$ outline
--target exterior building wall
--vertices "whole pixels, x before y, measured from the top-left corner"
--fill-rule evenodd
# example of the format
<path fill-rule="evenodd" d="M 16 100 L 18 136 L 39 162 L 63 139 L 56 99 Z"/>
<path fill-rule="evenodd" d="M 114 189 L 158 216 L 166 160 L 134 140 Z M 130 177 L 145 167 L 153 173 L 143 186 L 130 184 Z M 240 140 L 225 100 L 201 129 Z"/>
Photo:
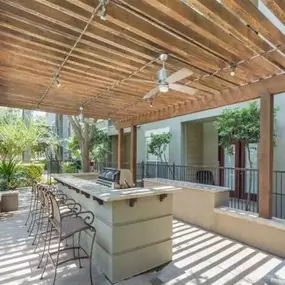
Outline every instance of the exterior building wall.
<path fill-rule="evenodd" d="M 53 130 L 60 138 L 62 140 L 69 139 L 71 136 L 71 127 L 69 121 L 68 116 L 64 115 L 58 115 L 54 113 L 46 113 L 46 120 L 47 126 Z M 61 153 L 63 161 L 64 160 L 68 160 L 69 158 L 69 152 L 67 146 L 66 147 L 64 142 L 62 148 Z"/>
<path fill-rule="evenodd" d="M 118 160 L 118 136 L 116 135 L 112 135 L 111 137 L 110 135 L 111 143 L 111 161 L 110 161 L 114 166 L 117 164 Z M 125 133 L 124 136 L 124 153 L 125 163 L 128 164 L 130 163 L 130 135 L 129 133 Z"/>
<path fill-rule="evenodd" d="M 201 123 L 189 123 L 187 124 L 186 125 L 186 132 L 187 140 L 186 138 L 187 143 L 186 145 L 187 159 L 188 165 L 199 165 L 203 164 L 203 144 L 200 143 L 203 142 L 203 134 L 204 136 L 203 128 L 203 124 Z"/>
<path fill-rule="evenodd" d="M 203 124 L 203 164 L 209 166 L 218 166 L 219 162 L 218 151 L 218 132 L 214 124 L 214 122 L 208 122 Z"/>
<path fill-rule="evenodd" d="M 146 132 L 157 130 L 168 127 L 170 132 L 172 133 L 172 138 L 169 147 L 169 162 L 179 164 L 201 163 L 205 165 L 213 166 L 218 165 L 218 135 L 214 123 L 215 118 L 220 115 L 225 108 L 230 108 L 243 107 L 247 106 L 249 102 L 243 102 L 245 103 L 236 104 L 196 113 L 161 121 L 138 126 L 137 153 L 138 161 L 147 160 L 147 151 Z M 276 115 L 275 128 L 277 134 L 276 145 L 274 149 L 274 170 L 285 170 L 285 161 L 283 157 L 285 146 L 285 92 L 274 96 L 275 105 L 279 110 Z M 193 148 L 193 140 L 195 140 L 195 135 L 200 141 L 199 146 L 201 147 L 197 153 L 197 147 L 191 150 L 190 143 Z M 195 131 L 193 127 L 187 127 L 190 125 L 201 125 L 202 132 Z M 114 135 L 118 134 L 113 126 L 108 128 L 108 133 Z M 195 154 L 199 153 L 200 159 L 196 158 L 196 160 L 191 158 L 191 152 Z M 125 133 L 129 133 L 129 128 L 125 129 Z M 190 132 L 194 132 L 192 136 Z"/>

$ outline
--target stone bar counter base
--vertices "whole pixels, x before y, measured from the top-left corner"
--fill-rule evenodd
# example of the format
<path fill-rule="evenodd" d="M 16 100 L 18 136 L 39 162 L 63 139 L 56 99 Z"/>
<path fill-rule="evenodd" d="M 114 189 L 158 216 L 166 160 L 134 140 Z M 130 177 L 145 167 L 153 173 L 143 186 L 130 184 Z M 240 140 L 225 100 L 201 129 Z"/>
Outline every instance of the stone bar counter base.
<path fill-rule="evenodd" d="M 89 180 L 73 175 L 66 175 L 60 174 L 52 176 L 58 183 L 58 187 L 65 192 L 65 194 L 74 199 L 81 204 L 84 210 L 89 210 L 93 212 L 95 216 L 94 226 L 97 231 L 96 244 L 94 248 L 93 259 L 110 281 L 114 283 L 146 271 L 166 263 L 172 260 L 172 223 L 173 217 L 172 213 L 173 193 L 180 189 L 172 186 L 159 186 L 148 188 L 113 189 L 100 185 L 93 181 L 92 177 L 88 177 Z M 87 234 L 82 234 L 82 241 L 87 248 L 90 243 L 90 239 Z"/>

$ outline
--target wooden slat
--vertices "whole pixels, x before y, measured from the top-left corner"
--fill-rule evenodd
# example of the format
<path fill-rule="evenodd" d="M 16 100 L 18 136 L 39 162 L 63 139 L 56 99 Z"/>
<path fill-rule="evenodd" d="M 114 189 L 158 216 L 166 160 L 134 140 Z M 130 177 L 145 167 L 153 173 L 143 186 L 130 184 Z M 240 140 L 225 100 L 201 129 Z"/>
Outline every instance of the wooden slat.
<path fill-rule="evenodd" d="M 164 109 L 159 112 L 149 112 L 143 115 L 137 116 L 128 120 L 124 120 L 117 123 L 118 128 L 124 128 L 133 125 L 143 124 L 166 119 L 191 113 L 195 113 L 201 111 L 215 108 L 246 101 L 258 98 L 266 90 L 271 94 L 275 94 L 285 92 L 285 73 L 265 80 L 242 87 L 237 87 L 227 90 L 222 91 L 220 95 L 215 95 L 212 100 L 203 101 L 203 100 L 190 101 L 178 107 L 169 106 L 166 110 Z"/>
<path fill-rule="evenodd" d="M 285 1 L 281 0 L 263 0 L 263 2 L 275 15 L 285 26 Z"/>
<path fill-rule="evenodd" d="M 285 35 L 271 23 L 271 21 L 267 19 L 257 7 L 250 1 L 245 1 L 227 0 L 223 1 L 223 5 L 225 5 L 248 23 L 255 30 L 260 33 L 274 44 L 277 45 L 281 44 L 285 44 Z"/>

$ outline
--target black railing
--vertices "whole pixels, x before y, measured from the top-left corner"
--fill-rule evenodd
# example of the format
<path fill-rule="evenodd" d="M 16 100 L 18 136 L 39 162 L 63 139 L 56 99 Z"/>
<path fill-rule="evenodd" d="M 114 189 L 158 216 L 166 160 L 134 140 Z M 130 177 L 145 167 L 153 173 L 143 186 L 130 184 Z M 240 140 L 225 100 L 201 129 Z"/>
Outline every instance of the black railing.
<path fill-rule="evenodd" d="M 137 175 L 136 180 L 139 186 L 144 178 L 160 178 L 183 181 L 227 187 L 230 189 L 230 193 L 229 206 L 234 208 L 258 213 L 258 201 L 259 197 L 258 192 L 258 169 L 233 168 L 213 166 L 195 165 L 188 165 L 188 166 L 164 163 L 146 163 L 142 162 L 137 164 Z M 285 219 L 285 171 L 274 171 L 273 176 L 273 194 L 272 205 L 274 217 Z M 48 163 L 49 169 L 48 173 L 62 173 L 65 168 L 66 170 L 66 162 L 53 161 Z M 107 162 L 105 163 L 94 163 L 93 171 L 98 172 L 105 167 L 117 167 L 117 162 Z M 73 170 L 77 173 L 80 169 L 75 167 L 68 170 Z M 123 168 L 128 168 L 130 167 L 129 163 L 125 163 Z"/>

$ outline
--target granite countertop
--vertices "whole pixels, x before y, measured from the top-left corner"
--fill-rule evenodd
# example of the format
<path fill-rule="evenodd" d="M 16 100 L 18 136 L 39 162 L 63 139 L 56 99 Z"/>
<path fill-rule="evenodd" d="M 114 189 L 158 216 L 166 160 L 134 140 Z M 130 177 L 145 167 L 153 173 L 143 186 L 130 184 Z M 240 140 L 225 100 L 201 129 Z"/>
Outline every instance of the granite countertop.
<path fill-rule="evenodd" d="M 200 190 L 213 192 L 222 191 L 230 191 L 230 188 L 221 186 L 209 185 L 205 184 L 201 184 L 197 183 L 189 182 L 174 180 L 159 178 L 148 178 L 143 180 L 146 182 L 149 182 L 158 183 L 166 185 L 170 185 L 177 186 L 183 188 L 187 188 L 196 189 Z"/>
<path fill-rule="evenodd" d="M 82 194 L 86 194 L 101 200 L 105 202 L 109 202 L 119 200 L 123 200 L 143 197 L 159 195 L 164 194 L 170 194 L 176 191 L 180 190 L 180 188 L 173 186 L 169 185 L 165 185 L 157 187 L 149 188 L 141 188 L 135 187 L 137 188 L 117 189 L 110 189 L 109 187 L 105 186 L 99 184 L 94 181 L 89 181 L 84 179 L 78 178 L 70 174 L 55 174 L 52 175 L 54 179 L 80 191 Z"/>

